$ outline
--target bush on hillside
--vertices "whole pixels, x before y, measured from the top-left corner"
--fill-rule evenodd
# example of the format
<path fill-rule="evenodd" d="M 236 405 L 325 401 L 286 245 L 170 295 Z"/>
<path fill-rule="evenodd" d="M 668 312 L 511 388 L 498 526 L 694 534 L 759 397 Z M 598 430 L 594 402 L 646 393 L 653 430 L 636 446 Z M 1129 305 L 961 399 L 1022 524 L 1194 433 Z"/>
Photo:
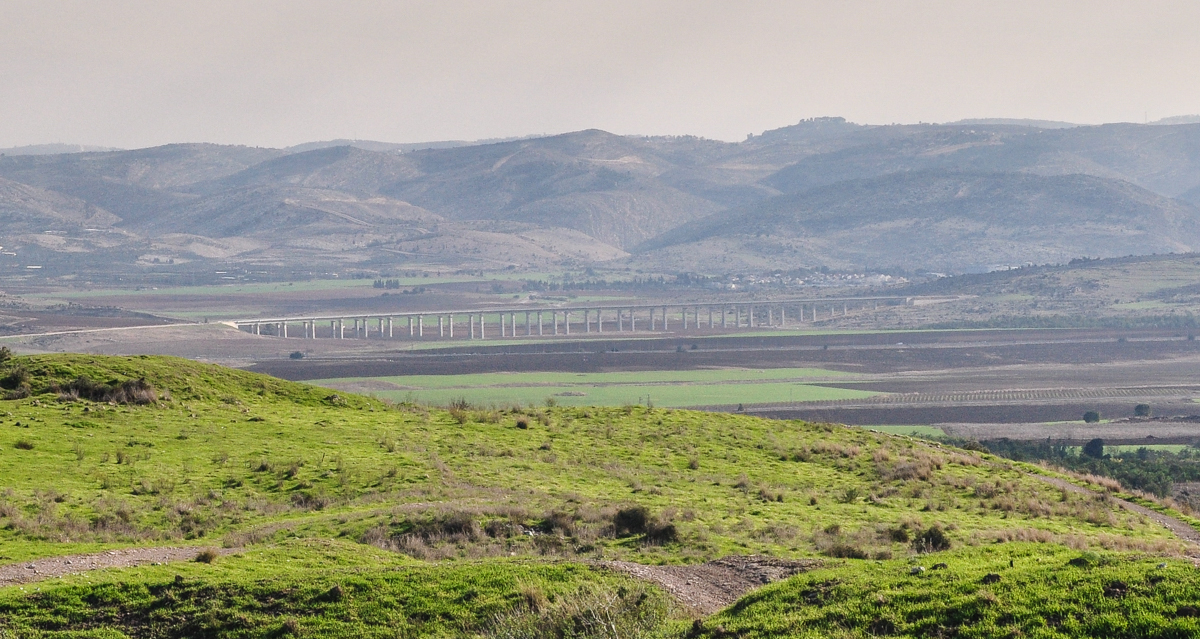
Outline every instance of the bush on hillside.
<path fill-rule="evenodd" d="M 1085 423 L 1098 423 L 1100 420 L 1100 416 L 1099 412 L 1095 411 L 1088 411 L 1083 414 L 1083 419 Z"/>
<path fill-rule="evenodd" d="M 108 384 L 94 381 L 85 376 L 81 376 L 65 386 L 52 385 L 51 390 L 60 394 L 63 399 L 83 399 L 98 402 L 113 402 L 119 404 L 150 404 L 159 401 L 159 393 L 156 388 L 144 379 L 130 380 Z"/>
<path fill-rule="evenodd" d="M 626 537 L 642 535 L 645 543 L 659 545 L 678 541 L 678 531 L 674 524 L 660 518 L 652 517 L 648 509 L 640 505 L 620 509 L 612 517 L 614 536 L 619 537 Z"/>
<path fill-rule="evenodd" d="M 913 547 L 917 552 L 924 553 L 949 550 L 951 546 L 950 540 L 939 524 L 934 525 L 920 532 L 913 540 Z"/>

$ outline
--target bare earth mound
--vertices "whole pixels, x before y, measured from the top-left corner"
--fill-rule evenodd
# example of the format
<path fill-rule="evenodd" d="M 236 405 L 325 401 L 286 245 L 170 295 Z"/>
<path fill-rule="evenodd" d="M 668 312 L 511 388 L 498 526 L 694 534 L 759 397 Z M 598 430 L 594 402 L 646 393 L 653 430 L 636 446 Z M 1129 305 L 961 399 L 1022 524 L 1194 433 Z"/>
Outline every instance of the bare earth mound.
<path fill-rule="evenodd" d="M 683 566 L 654 566 L 620 561 L 606 562 L 606 566 L 637 578 L 653 582 L 661 586 L 687 606 L 703 614 L 712 614 L 731 604 L 751 590 L 792 576 L 819 567 L 822 562 L 815 560 L 789 560 L 760 556 L 730 556 L 703 564 Z"/>
<path fill-rule="evenodd" d="M 97 569 L 130 567 L 141 565 L 193 560 L 201 551 L 210 550 L 223 555 L 235 551 L 231 549 L 210 549 L 195 547 L 159 547 L 157 548 L 131 548 L 98 553 L 52 557 L 0 566 L 0 587 L 28 583 Z"/>

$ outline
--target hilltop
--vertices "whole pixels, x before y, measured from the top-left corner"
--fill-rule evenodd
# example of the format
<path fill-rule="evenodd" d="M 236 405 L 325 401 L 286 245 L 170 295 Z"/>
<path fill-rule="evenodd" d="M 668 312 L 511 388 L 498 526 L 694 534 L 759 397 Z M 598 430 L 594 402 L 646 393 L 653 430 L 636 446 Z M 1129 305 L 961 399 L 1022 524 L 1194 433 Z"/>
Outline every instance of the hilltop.
<path fill-rule="evenodd" d="M 1051 610 L 1036 600 L 1045 575 L 1080 557 L 1079 594 L 1055 614 L 1071 616 L 1093 603 L 1083 594 L 1117 580 L 1130 584 L 1106 609 L 1142 606 L 1141 628 L 1180 632 L 1195 620 L 1170 616 L 1165 606 L 1197 605 L 1184 541 L 1126 500 L 1139 498 L 991 455 L 842 426 L 630 406 L 617 408 L 504 406 L 435 408 L 382 401 L 183 360 L 66 355 L 15 358 L 3 366 L 0 444 L 2 564 L 132 546 L 227 546 L 233 554 L 199 563 L 92 572 L 0 590 L 0 629 L 119 631 L 131 636 L 256 635 L 271 632 L 324 636 L 393 634 L 502 636 L 518 627 L 558 628 L 575 614 L 607 614 L 637 637 L 653 630 L 677 636 L 689 630 L 692 615 L 657 586 L 609 571 L 615 559 L 645 565 L 695 564 L 730 555 L 770 555 L 804 573 L 696 624 L 694 631 L 723 637 L 724 626 L 775 635 L 782 618 L 758 611 L 799 597 L 808 602 L 790 623 L 791 634 L 827 633 L 838 625 L 861 634 L 885 616 L 900 635 L 962 622 L 957 598 L 926 605 L 919 616 L 905 611 L 908 598 L 950 587 L 975 593 L 981 575 L 996 572 L 1004 580 L 989 591 L 996 608 L 980 612 L 980 636 L 1033 622 L 1003 616 L 1019 603 L 1044 626 Z M 855 586 L 864 579 L 885 580 L 896 598 L 875 613 L 836 613 L 872 605 Z M 1077 637 L 1096 623 L 1061 622 L 1058 631 Z M 912 578 L 910 568 L 941 563 L 949 570 Z M 1130 581 L 1137 571 L 1161 575 L 1151 588 Z M 592 628 L 582 636 L 610 636 Z"/>

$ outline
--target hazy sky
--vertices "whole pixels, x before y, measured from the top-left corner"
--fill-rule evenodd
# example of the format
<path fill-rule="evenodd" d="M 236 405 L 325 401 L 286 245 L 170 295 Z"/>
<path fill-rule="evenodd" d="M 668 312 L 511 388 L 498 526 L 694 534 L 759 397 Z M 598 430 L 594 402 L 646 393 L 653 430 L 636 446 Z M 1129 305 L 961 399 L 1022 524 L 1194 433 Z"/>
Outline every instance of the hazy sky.
<path fill-rule="evenodd" d="M 351 137 L 399 142 L 497 137 L 598 128 L 625 134 L 692 134 L 731 140 L 813 116 L 840 115 L 859 123 L 936 122 L 976 117 L 1023 117 L 1097 123 L 1200 113 L 1200 1 L 955 1 L 806 1 L 502 0 L 456 1 L 162 0 L 0 0 L 0 147 L 51 142 L 137 147 L 188 140 L 278 147 L 312 140 Z"/>

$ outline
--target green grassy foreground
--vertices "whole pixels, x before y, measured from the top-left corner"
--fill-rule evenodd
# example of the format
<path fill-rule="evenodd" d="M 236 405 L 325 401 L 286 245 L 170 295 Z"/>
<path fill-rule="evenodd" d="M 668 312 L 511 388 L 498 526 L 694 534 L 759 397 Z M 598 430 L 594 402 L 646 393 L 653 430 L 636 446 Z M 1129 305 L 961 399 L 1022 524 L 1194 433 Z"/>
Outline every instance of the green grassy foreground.
<path fill-rule="evenodd" d="M 23 636 L 624 636 L 733 635 L 733 628 L 750 636 L 860 636 L 877 630 L 867 608 L 886 616 L 897 634 L 927 635 L 934 617 L 949 628 L 978 573 L 1009 562 L 1032 576 L 991 585 L 998 610 L 1018 608 L 1045 619 L 1065 603 L 1040 599 L 1038 583 L 1090 548 L 1109 558 L 1078 574 L 1074 590 L 1083 593 L 1165 559 L 1169 565 L 1148 604 L 1138 588 L 1103 605 L 1144 612 L 1167 637 L 1189 627 L 1168 619 L 1168 606 L 1194 605 L 1179 592 L 1193 584 L 1171 533 L 1102 496 L 1060 491 L 1031 476 L 1025 466 L 978 453 L 861 429 L 637 406 L 439 410 L 384 401 L 173 358 L 63 355 L 17 358 L 0 368 L 0 385 L 11 398 L 0 403 L 0 566 L 44 557 L 136 545 L 224 545 L 241 550 L 216 561 L 92 572 L 0 590 L 0 632 Z M 822 557 L 826 567 L 756 593 L 698 627 L 659 590 L 602 569 L 609 558 L 655 564 L 700 562 L 730 554 Z M 1047 636 L 1092 636 L 1098 626 L 1061 623 L 1037 630 L 1025 619 L 1022 632 Z M 795 604 L 816 578 L 837 583 L 838 598 Z M 993 622 L 971 624 L 972 636 L 1008 636 L 1011 623 L 998 611 Z M 907 569 L 941 562 L 951 567 L 912 578 Z M 1072 611 L 1097 604 L 1083 597 Z"/>
<path fill-rule="evenodd" d="M 1055 547 L 1015 544 L 1005 547 L 986 547 L 948 552 L 918 559 L 873 563 L 858 562 L 814 571 L 749 595 L 725 611 L 704 621 L 702 630 L 692 636 L 715 637 L 854 637 L 858 636 L 985 637 L 1097 637 L 1134 639 L 1199 636 L 1200 628 L 1200 573 L 1187 562 L 1161 562 L 1158 558 L 1110 553 L 1086 553 Z M 945 565 L 930 571 L 935 562 Z"/>

